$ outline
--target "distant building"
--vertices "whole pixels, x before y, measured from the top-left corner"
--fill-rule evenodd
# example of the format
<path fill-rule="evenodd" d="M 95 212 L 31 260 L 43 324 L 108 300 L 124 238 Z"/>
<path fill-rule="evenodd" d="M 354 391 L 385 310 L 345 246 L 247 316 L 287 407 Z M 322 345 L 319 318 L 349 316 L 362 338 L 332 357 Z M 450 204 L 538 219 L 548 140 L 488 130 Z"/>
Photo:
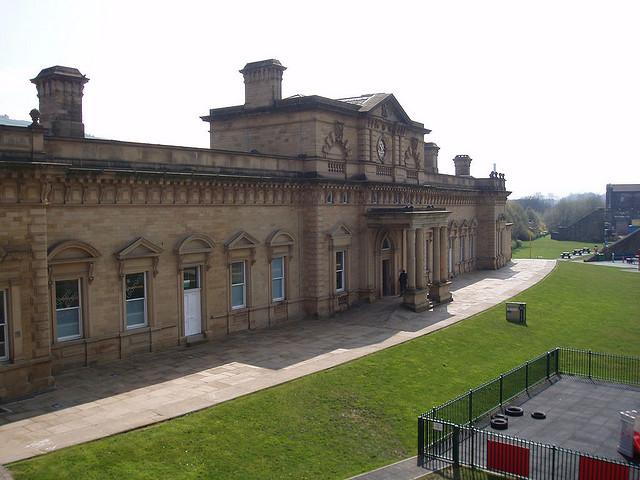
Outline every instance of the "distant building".
<path fill-rule="evenodd" d="M 83 88 L 88 79 L 76 69 L 58 66 L 44 69 L 34 78 L 40 105 L 28 125 L 0 124 L 0 401 L 52 386 L 57 371 L 123 358 L 135 353 L 160 349 L 221 337 L 238 330 L 262 328 L 311 315 L 323 317 L 361 302 L 399 294 L 398 273 L 405 268 L 408 288 L 402 302 L 416 311 L 451 300 L 450 279 L 473 270 L 502 268 L 511 258 L 510 226 L 505 219 L 505 176 L 494 171 L 486 178 L 471 177 L 469 156 L 455 157 L 456 176 L 438 173 L 438 146 L 424 139 L 430 131 L 410 118 L 392 94 L 373 94 L 335 100 L 319 96 L 281 97 L 283 67 L 276 59 L 246 64 L 244 70 L 245 104 L 211 110 L 202 118 L 210 126 L 211 148 L 191 148 L 86 138 L 82 115 Z"/>
<path fill-rule="evenodd" d="M 629 226 L 640 227 L 640 184 L 608 184 L 606 187 L 606 221 L 609 223 L 612 235 L 621 236 L 627 235 L 630 231 Z"/>

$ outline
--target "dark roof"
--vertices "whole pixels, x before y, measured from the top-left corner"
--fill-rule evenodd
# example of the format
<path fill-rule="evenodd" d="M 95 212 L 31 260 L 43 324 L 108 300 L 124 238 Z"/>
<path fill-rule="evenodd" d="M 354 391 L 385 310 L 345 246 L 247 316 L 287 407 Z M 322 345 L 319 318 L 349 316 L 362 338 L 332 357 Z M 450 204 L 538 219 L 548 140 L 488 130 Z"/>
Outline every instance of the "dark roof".
<path fill-rule="evenodd" d="M 24 127 L 28 127 L 32 122 L 24 120 L 20 120 L 12 119 L 7 115 L 0 115 L 0 125 L 15 126 Z"/>
<path fill-rule="evenodd" d="M 612 191 L 615 192 L 633 192 L 640 191 L 640 184 L 610 184 L 606 186 Z"/>
<path fill-rule="evenodd" d="M 247 108 L 243 105 L 211 109 L 208 116 L 202 116 L 201 119 L 207 123 L 217 119 L 224 120 L 251 113 L 264 113 L 276 111 L 302 111 L 316 108 L 334 111 L 345 114 L 352 115 L 366 114 L 380 104 L 384 102 L 392 103 L 394 107 L 404 122 L 412 126 L 423 129 L 425 134 L 431 131 L 424 128 L 423 124 L 410 119 L 393 94 L 381 93 L 377 93 L 339 99 L 331 99 L 316 95 L 303 96 L 299 94 L 276 101 L 273 105 L 253 108 Z"/>

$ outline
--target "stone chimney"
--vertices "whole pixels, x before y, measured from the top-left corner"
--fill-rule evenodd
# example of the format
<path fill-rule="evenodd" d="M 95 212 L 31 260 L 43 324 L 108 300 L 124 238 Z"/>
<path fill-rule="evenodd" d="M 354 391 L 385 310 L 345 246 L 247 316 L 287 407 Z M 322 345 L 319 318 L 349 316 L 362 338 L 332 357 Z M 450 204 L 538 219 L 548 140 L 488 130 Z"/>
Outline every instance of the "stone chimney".
<path fill-rule="evenodd" d="M 244 67 L 240 72 L 244 75 L 245 91 L 245 106 L 249 108 L 263 107 L 272 105 L 277 101 L 282 99 L 282 77 L 283 71 L 287 69 L 277 59 L 271 59 L 248 63 Z"/>
<path fill-rule="evenodd" d="M 438 173 L 438 155 L 439 147 L 434 142 L 424 143 L 425 173 Z"/>
<path fill-rule="evenodd" d="M 455 176 L 470 176 L 470 166 L 472 159 L 467 155 L 458 155 L 453 159 L 455 166 Z"/>
<path fill-rule="evenodd" d="M 84 138 L 84 126 L 82 118 L 82 101 L 84 85 L 89 79 L 74 68 L 59 66 L 43 69 L 31 82 L 37 86 L 39 102 L 40 120 L 48 135 L 68 137 L 75 137 Z"/>

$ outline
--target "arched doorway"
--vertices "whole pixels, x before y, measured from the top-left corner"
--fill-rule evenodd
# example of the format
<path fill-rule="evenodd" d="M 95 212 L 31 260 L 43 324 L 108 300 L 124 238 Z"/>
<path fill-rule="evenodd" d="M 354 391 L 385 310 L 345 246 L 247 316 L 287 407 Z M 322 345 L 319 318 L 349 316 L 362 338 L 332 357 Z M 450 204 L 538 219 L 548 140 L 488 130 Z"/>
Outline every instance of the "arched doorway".
<path fill-rule="evenodd" d="M 379 246 L 380 270 L 380 292 L 381 296 L 391 296 L 396 294 L 395 281 L 394 254 L 393 244 L 388 234 L 383 236 Z"/>

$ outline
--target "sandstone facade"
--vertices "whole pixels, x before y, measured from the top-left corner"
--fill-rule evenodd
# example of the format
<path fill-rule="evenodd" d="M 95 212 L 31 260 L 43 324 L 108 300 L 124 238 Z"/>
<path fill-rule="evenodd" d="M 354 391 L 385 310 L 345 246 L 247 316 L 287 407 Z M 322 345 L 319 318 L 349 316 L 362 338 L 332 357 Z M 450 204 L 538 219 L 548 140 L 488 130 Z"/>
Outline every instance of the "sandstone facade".
<path fill-rule="evenodd" d="M 404 302 L 412 309 L 427 310 L 433 303 L 451 301 L 448 284 L 470 270 L 502 268 L 511 258 L 509 225 L 503 211 L 508 194 L 503 175 L 492 172 L 488 179 L 470 176 L 470 157 L 458 157 L 459 175 L 438 174 L 436 145 L 423 139 L 430 131 L 408 117 L 393 95 L 380 94 L 336 100 L 316 96 L 281 98 L 282 65 L 273 59 L 244 66 L 246 105 L 211 110 L 203 119 L 211 125 L 211 149 L 166 146 L 85 138 L 80 106 L 86 77 L 75 69 L 60 67 L 45 68 L 33 81 L 39 89 L 41 124 L 36 111 L 31 127 L 0 126 L 0 401 L 37 392 L 53 385 L 55 374 L 65 369 L 120 359 L 138 352 L 163 349 L 218 338 L 239 330 L 264 328 L 310 315 L 325 317 L 359 302 L 399 294 L 398 273 L 404 268 L 409 276 Z"/>

